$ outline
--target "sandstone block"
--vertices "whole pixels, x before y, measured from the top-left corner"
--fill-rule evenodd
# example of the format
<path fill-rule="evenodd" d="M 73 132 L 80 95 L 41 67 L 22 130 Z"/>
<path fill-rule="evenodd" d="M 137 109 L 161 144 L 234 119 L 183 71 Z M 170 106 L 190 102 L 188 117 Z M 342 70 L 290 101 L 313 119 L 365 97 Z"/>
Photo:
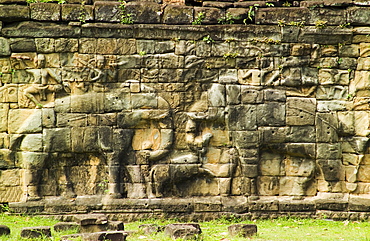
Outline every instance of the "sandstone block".
<path fill-rule="evenodd" d="M 283 196 L 314 196 L 316 193 L 316 184 L 311 182 L 313 182 L 312 177 L 281 177 L 280 180 L 280 190 L 279 194 Z"/>
<path fill-rule="evenodd" d="M 349 8 L 348 15 L 348 22 L 349 22 L 353 25 L 366 25 L 367 21 L 369 21 L 370 20 L 370 16 L 366 9 L 359 7 L 351 7 L 353 8 Z"/>
<path fill-rule="evenodd" d="M 30 19 L 30 9 L 28 6 L 14 5 L 1 5 L 0 12 L 0 20 L 3 21 L 8 21 L 25 20 Z"/>
<path fill-rule="evenodd" d="M 125 241 L 128 234 L 127 232 L 119 231 L 106 231 L 104 232 L 86 233 L 85 232 L 82 236 L 82 239 L 87 241 L 88 240 L 102 240 L 121 241 Z"/>
<path fill-rule="evenodd" d="M 257 126 L 257 121 L 256 106 L 254 105 L 240 105 L 238 106 L 234 106 L 230 107 L 229 112 L 229 116 L 228 116 L 230 128 L 232 130 L 256 130 Z"/>
<path fill-rule="evenodd" d="M 319 159 L 318 162 L 319 166 L 326 181 L 340 181 L 341 178 L 343 173 L 343 169 L 340 160 L 325 160 Z"/>
<path fill-rule="evenodd" d="M 235 236 L 246 237 L 244 238 L 249 237 L 257 234 L 257 225 L 253 224 L 235 224 L 228 227 L 228 231 L 230 236 Z"/>
<path fill-rule="evenodd" d="M 54 225 L 54 229 L 57 233 L 58 232 L 74 229 L 78 229 L 79 228 L 79 224 L 75 222 L 61 222 Z"/>
<path fill-rule="evenodd" d="M 259 88 L 255 88 L 248 86 L 242 86 L 241 89 L 241 100 L 243 104 L 261 103 L 263 100 L 263 92 L 258 89 Z"/>
<path fill-rule="evenodd" d="M 121 12 L 120 7 L 119 9 L 120 3 L 118 2 L 114 2 L 96 1 L 98 2 L 94 2 L 94 17 L 96 21 L 105 22 L 120 22 L 121 18 Z"/>
<path fill-rule="evenodd" d="M 21 237 L 24 238 L 36 238 L 47 237 L 51 237 L 51 231 L 50 227 L 44 226 L 40 227 L 32 227 L 22 228 L 21 233 Z"/>
<path fill-rule="evenodd" d="M 265 103 L 257 106 L 257 122 L 259 126 L 281 126 L 285 125 L 286 121 L 286 117 L 285 108 L 286 110 L 285 104 L 276 102 L 268 102 L 270 103 Z"/>
<path fill-rule="evenodd" d="M 314 26 L 306 26 L 301 30 L 300 35 L 298 38 L 299 43 L 300 42 L 310 43 L 325 44 L 336 44 L 339 42 L 351 42 L 352 34 L 352 30 L 348 29 L 339 29 L 333 26 L 333 27 L 328 26 L 327 28 L 322 29 L 318 29 Z"/>
<path fill-rule="evenodd" d="M 260 170 L 261 175 L 266 176 L 279 176 L 285 173 L 284 167 L 283 156 L 280 154 L 264 152 L 261 156 L 260 165 Z"/>
<path fill-rule="evenodd" d="M 196 20 L 200 13 L 204 13 L 204 18 L 202 22 L 201 20 L 201 24 L 217 24 L 219 19 L 222 17 L 222 12 L 219 8 L 205 7 L 194 7 L 194 19 Z"/>
<path fill-rule="evenodd" d="M 10 51 L 10 47 L 9 42 L 8 40 L 4 38 L 0 38 L 0 56 L 9 56 L 11 54 Z"/>
<path fill-rule="evenodd" d="M 338 121 L 337 116 L 333 113 L 317 113 L 316 118 L 316 138 L 317 142 L 334 142 L 338 141 L 338 135 L 337 131 L 338 127 Z"/>
<path fill-rule="evenodd" d="M 348 23 L 347 18 L 348 11 L 346 9 L 332 8 L 334 9 L 328 8 L 316 8 L 312 10 L 311 9 L 310 14 L 309 20 L 307 23 L 314 26 L 317 21 L 327 21 L 327 25 L 335 25 L 337 26 L 344 23 Z"/>
<path fill-rule="evenodd" d="M 30 6 L 31 15 L 31 19 L 35 20 L 44 21 L 59 21 L 60 19 L 61 5 L 54 3 L 31 3 Z"/>
<path fill-rule="evenodd" d="M 6 235 L 10 235 L 10 228 L 8 226 L 4 225 L 0 225 L 0 236 Z"/>
<path fill-rule="evenodd" d="M 257 146 L 259 143 L 260 138 L 259 133 L 260 132 L 254 131 L 233 131 L 232 134 L 233 141 L 238 148 L 248 148 Z"/>
<path fill-rule="evenodd" d="M 36 133 L 41 132 L 42 126 L 41 119 L 42 121 L 42 111 L 39 109 L 13 109 L 9 111 L 9 132 L 12 133 Z"/>
<path fill-rule="evenodd" d="M 71 129 L 69 128 L 57 128 L 53 129 L 44 129 L 43 132 L 43 137 L 45 144 L 45 151 L 54 152 L 63 152 L 70 151 L 71 149 Z"/>
<path fill-rule="evenodd" d="M 273 8 L 259 8 L 257 12 L 256 11 L 255 22 L 258 24 L 277 24 L 280 19 L 285 21 L 286 22 L 293 22 L 291 21 L 298 22 L 308 22 L 309 18 L 310 18 L 309 9 L 305 8 L 289 8 L 285 7 L 277 9 Z"/>
<path fill-rule="evenodd" d="M 314 160 L 312 159 L 303 158 L 299 157 L 290 157 L 286 159 L 285 160 L 285 165 L 286 171 L 285 171 L 287 176 L 295 176 L 310 177 L 314 174 L 316 164 Z"/>
<path fill-rule="evenodd" d="M 316 137 L 315 126 L 291 126 L 288 131 L 287 136 L 287 140 L 288 142 L 307 143 L 312 143 L 316 141 Z"/>
<path fill-rule="evenodd" d="M 78 39 L 62 38 L 57 38 L 59 39 L 55 39 L 55 52 L 77 52 L 78 50 Z M 64 55 L 61 55 L 61 61 L 63 62 L 67 62 L 62 56 Z"/>
<path fill-rule="evenodd" d="M 170 5 L 165 8 L 165 10 L 163 14 L 163 23 L 166 24 L 191 24 L 193 21 L 193 15 L 194 9 L 191 7 L 174 5 Z"/>
<path fill-rule="evenodd" d="M 161 17 L 162 12 L 161 5 L 153 2 L 128 2 L 125 7 L 127 14 L 131 14 L 132 20 L 133 18 L 134 23 L 156 24 L 160 23 Z"/>
<path fill-rule="evenodd" d="M 87 21 L 92 21 L 94 16 L 93 11 L 93 6 L 88 5 L 74 4 L 63 4 L 61 8 L 61 17 L 63 21 L 79 21 L 83 23 Z"/>
<path fill-rule="evenodd" d="M 196 238 L 202 232 L 200 228 L 199 224 L 168 224 L 170 225 L 166 225 L 165 230 L 164 229 L 165 234 L 169 236 L 174 239 L 182 238 L 183 239 L 189 239 Z"/>
<path fill-rule="evenodd" d="M 231 194 L 234 195 L 250 195 L 251 193 L 251 179 L 246 177 L 234 177 L 233 180 L 231 188 Z"/>
<path fill-rule="evenodd" d="M 287 141 L 287 136 L 288 128 L 286 127 L 262 127 L 264 128 L 259 128 L 260 133 L 261 131 L 262 143 L 283 143 Z"/>
<path fill-rule="evenodd" d="M 151 234 L 160 232 L 164 230 L 164 227 L 156 224 L 141 224 L 143 225 L 139 225 L 139 229 L 144 231 L 143 232 L 147 235 L 151 235 Z"/>

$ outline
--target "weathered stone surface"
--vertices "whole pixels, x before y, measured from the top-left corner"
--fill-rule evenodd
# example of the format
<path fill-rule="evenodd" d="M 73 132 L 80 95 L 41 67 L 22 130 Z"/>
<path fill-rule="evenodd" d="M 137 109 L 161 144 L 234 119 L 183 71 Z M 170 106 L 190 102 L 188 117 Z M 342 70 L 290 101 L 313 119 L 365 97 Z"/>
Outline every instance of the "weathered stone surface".
<path fill-rule="evenodd" d="M 93 12 L 93 6 L 90 6 L 86 5 L 82 6 L 79 4 L 63 4 L 61 7 L 61 19 L 64 21 L 79 21 L 83 23 L 93 20 L 94 15 Z"/>
<path fill-rule="evenodd" d="M 121 18 L 121 12 L 119 7 L 120 3 L 118 2 L 107 2 L 98 1 L 94 2 L 94 18 L 99 21 L 104 22 L 120 22 Z"/>
<path fill-rule="evenodd" d="M 190 224 L 172 224 L 166 225 L 165 230 L 164 229 L 165 234 L 169 236 L 174 239 L 182 238 L 183 239 L 189 239 L 196 238 L 202 232 L 200 228 L 199 224 L 194 224 L 188 223 Z"/>
<path fill-rule="evenodd" d="M 47 237 L 51 237 L 51 231 L 50 227 L 49 227 L 43 226 L 45 227 L 36 227 L 22 228 L 21 233 L 21 237 L 24 238 L 36 238 Z"/>
<path fill-rule="evenodd" d="M 7 22 L 8 21 L 25 20 L 30 19 L 30 10 L 28 6 L 10 5 L 1 5 L 0 10 L 0 20 L 3 21 Z"/>
<path fill-rule="evenodd" d="M 161 6 L 160 4 L 148 2 L 142 3 L 144 2 L 128 2 L 125 7 L 127 14 L 131 14 L 132 19 L 134 23 L 138 23 L 155 24 L 160 23 L 162 11 Z"/>
<path fill-rule="evenodd" d="M 119 231 L 106 231 L 104 232 L 86 233 L 82 234 L 82 239 L 85 240 L 103 240 L 120 241 L 125 241 L 128 234 L 127 232 Z"/>
<path fill-rule="evenodd" d="M 57 233 L 58 232 L 64 231 L 72 229 L 77 229 L 79 228 L 79 224 L 75 222 L 61 222 L 54 225 L 54 229 Z"/>
<path fill-rule="evenodd" d="M 30 4 L 30 13 L 31 19 L 37 20 L 40 21 L 56 21 L 60 20 L 60 12 L 61 7 L 59 4 L 53 3 L 34 3 Z"/>
<path fill-rule="evenodd" d="M 257 225 L 253 224 L 235 224 L 228 227 L 228 231 L 230 236 L 236 236 L 245 237 L 249 237 L 257 234 Z"/>
<path fill-rule="evenodd" d="M 10 235 L 11 232 L 9 227 L 5 225 L 0 225 L 0 236 L 6 235 Z"/>
<path fill-rule="evenodd" d="M 170 5 L 165 8 L 163 15 L 163 23 L 168 24 L 190 24 L 193 20 L 193 15 L 194 9 L 190 7 L 184 6 Z"/>

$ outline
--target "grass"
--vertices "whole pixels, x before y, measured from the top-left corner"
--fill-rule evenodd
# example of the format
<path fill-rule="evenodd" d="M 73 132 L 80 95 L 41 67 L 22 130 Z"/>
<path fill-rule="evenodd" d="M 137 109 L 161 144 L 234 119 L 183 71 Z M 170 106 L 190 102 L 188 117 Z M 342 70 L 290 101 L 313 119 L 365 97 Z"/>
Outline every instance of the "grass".
<path fill-rule="evenodd" d="M 52 238 L 34 239 L 25 239 L 20 237 L 20 234 L 23 227 L 52 226 L 59 222 L 58 220 L 50 219 L 34 216 L 27 216 L 9 215 L 2 213 L 0 215 L 0 225 L 5 225 L 9 227 L 11 231 L 10 236 L 0 236 L 0 241 L 18 241 L 44 240 L 60 240 L 61 237 L 65 235 L 70 234 L 76 233 L 76 230 L 71 230 L 60 232 L 56 232 L 52 229 Z"/>
<path fill-rule="evenodd" d="M 270 220 L 243 221 L 236 219 L 220 219 L 208 222 L 199 222 L 203 233 L 199 240 L 206 241 L 238 241 L 247 240 L 244 238 L 230 237 L 227 232 L 228 226 L 235 223 L 255 223 L 258 227 L 258 235 L 248 238 L 250 240 L 262 241 L 263 240 L 297 240 L 301 241 L 332 240 L 343 240 L 348 241 L 352 240 L 361 241 L 370 240 L 370 222 L 344 221 L 321 220 L 309 219 L 282 218 Z M 6 225 L 10 227 L 12 234 L 9 236 L 0 236 L 0 240 L 8 241 L 17 240 L 30 240 L 20 238 L 20 232 L 22 227 L 43 226 L 52 226 L 58 222 L 57 220 L 28 216 L 11 216 L 4 214 L 0 214 L 0 224 Z M 125 224 L 125 229 L 129 231 L 135 231 L 128 236 L 127 241 L 134 241 L 138 240 L 147 241 L 172 241 L 170 237 L 165 236 L 163 232 L 150 235 L 146 235 L 139 231 L 139 225 L 144 224 L 153 224 L 164 225 L 176 222 L 173 220 L 144 220 L 146 221 L 134 222 Z M 68 231 L 57 233 L 53 231 L 53 238 L 37 239 L 38 240 L 60 240 L 61 236 L 68 234 L 75 233 L 75 230 Z"/>

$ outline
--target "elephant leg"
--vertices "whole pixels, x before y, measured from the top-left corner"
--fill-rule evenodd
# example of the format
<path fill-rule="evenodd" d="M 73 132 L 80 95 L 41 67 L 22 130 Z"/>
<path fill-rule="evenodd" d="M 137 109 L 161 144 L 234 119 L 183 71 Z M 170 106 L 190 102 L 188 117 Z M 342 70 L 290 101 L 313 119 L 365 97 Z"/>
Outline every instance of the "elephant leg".
<path fill-rule="evenodd" d="M 121 185 L 120 178 L 120 168 L 118 155 L 114 152 L 110 153 L 107 153 L 106 155 L 108 162 L 108 191 L 107 195 L 110 195 L 108 196 L 114 198 L 118 198 L 122 197 L 120 183 Z"/>

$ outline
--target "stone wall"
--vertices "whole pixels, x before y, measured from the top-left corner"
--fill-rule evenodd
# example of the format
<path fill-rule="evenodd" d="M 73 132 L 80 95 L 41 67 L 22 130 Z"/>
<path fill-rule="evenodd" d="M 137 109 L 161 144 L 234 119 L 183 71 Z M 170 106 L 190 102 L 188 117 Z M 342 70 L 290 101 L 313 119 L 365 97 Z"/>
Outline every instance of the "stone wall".
<path fill-rule="evenodd" d="M 370 11 L 365 2 L 345 1 L 326 2 L 310 1 L 278 2 L 179 2 L 175 5 L 152 2 L 109 2 L 27 3 L 17 0 L 0 0 L 1 35 L 0 40 L 1 117 L 0 126 L 0 203 L 10 203 L 16 212 L 123 212 L 146 217 L 156 213 L 174 213 L 178 215 L 206 213 L 214 218 L 224 212 L 284 214 L 294 212 L 298 215 L 314 216 L 327 209 L 330 215 L 347 218 L 353 212 L 355 217 L 367 217 L 370 206 L 369 102 L 370 28 L 366 26 L 370 17 Z"/>

